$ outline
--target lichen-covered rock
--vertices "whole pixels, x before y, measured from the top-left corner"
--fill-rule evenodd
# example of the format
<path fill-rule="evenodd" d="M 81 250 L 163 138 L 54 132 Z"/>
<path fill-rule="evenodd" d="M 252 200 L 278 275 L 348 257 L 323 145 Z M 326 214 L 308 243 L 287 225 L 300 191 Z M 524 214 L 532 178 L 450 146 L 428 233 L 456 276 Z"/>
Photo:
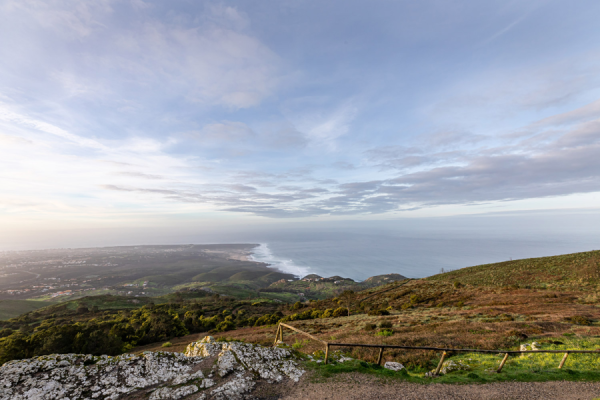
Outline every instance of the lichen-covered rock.
<path fill-rule="evenodd" d="M 286 376 L 296 382 L 305 371 L 299 369 L 290 350 L 282 348 L 267 348 L 256 345 L 236 342 L 216 343 L 209 337 L 199 342 L 192 343 L 186 351 L 189 356 L 180 353 L 146 352 L 141 355 L 124 355 L 115 357 L 74 354 L 52 355 L 8 362 L 0 367 L 0 400 L 63 400 L 83 399 L 114 400 L 146 388 L 150 400 L 203 399 L 231 399 L 242 398 L 254 388 L 257 379 L 263 379 L 269 382 L 281 382 Z M 215 357 L 217 377 L 213 377 L 213 372 L 206 378 L 200 369 L 204 360 L 212 366 Z M 209 393 L 206 388 L 213 388 Z"/>
<path fill-rule="evenodd" d="M 189 374 L 183 374 L 178 376 L 172 381 L 172 385 L 178 385 L 186 383 L 192 380 L 199 379 L 203 379 L 204 375 L 201 370 L 196 372 L 197 373 Z"/>
<path fill-rule="evenodd" d="M 140 356 L 126 355 L 116 357 L 83 355 L 79 354 L 51 355 L 31 359 L 11 361 L 0 367 L 0 399 L 73 399 L 115 399 L 122 395 L 138 389 L 158 384 L 189 373 L 195 363 L 200 362 L 200 358 L 185 356 L 179 353 L 146 352 Z"/>
<path fill-rule="evenodd" d="M 212 357 L 217 355 L 222 349 L 222 344 L 215 341 L 212 336 L 206 336 L 201 340 L 197 342 L 193 342 L 186 347 L 184 354 L 189 357 L 194 357 L 198 356 L 203 357 Z"/>
<path fill-rule="evenodd" d="M 225 399 L 229 400 L 240 399 L 246 393 L 251 391 L 255 384 L 255 383 L 251 376 L 246 376 L 242 373 L 238 373 L 234 378 L 223 385 L 213 390 L 211 393 L 215 398 L 220 400 Z"/>
<path fill-rule="evenodd" d="M 177 400 L 189 395 L 195 393 L 200 389 L 195 385 L 190 385 L 174 389 L 167 387 L 160 388 L 153 392 L 151 396 L 150 395 L 150 400 Z"/>
<path fill-rule="evenodd" d="M 444 375 L 451 372 L 460 370 L 467 371 L 471 370 L 471 367 L 467 364 L 461 360 L 449 360 L 445 362 L 444 363 L 439 373 Z"/>
<path fill-rule="evenodd" d="M 394 371 L 399 371 L 405 369 L 405 368 L 403 365 L 403 364 L 396 362 L 388 362 L 390 361 L 386 362 L 385 361 L 384 368 Z"/>
<path fill-rule="evenodd" d="M 231 352 L 235 356 L 233 360 L 231 370 L 241 363 L 242 368 L 255 372 L 262 378 L 270 382 L 278 382 L 282 380 L 284 375 L 297 382 L 304 372 L 297 367 L 297 363 L 290 359 L 293 353 L 288 349 L 275 347 L 273 348 L 268 348 L 245 343 L 235 342 L 223 344 L 223 350 L 219 356 L 220 360 L 226 356 L 228 360 L 232 360 L 231 357 L 227 356 L 227 352 Z M 218 373 L 222 376 L 222 371 L 220 368 Z M 229 367 L 229 363 L 225 365 Z"/>

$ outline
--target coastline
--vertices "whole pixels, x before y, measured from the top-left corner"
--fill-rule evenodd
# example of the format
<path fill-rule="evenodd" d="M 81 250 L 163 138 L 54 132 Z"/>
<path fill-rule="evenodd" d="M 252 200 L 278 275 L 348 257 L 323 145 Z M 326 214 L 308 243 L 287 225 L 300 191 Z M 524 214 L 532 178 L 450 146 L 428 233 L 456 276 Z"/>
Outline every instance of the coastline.
<path fill-rule="evenodd" d="M 261 243 L 252 249 L 248 257 L 250 261 L 267 264 L 268 267 L 282 272 L 291 274 L 298 278 L 301 278 L 311 273 L 310 267 L 296 265 L 293 260 L 281 258 L 273 254 L 268 243 Z"/>

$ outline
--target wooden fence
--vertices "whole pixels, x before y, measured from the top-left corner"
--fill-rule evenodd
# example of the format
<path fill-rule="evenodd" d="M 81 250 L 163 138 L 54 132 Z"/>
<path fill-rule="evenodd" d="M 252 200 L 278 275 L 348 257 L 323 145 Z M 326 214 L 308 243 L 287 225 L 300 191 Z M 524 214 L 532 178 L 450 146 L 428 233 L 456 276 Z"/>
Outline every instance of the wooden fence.
<path fill-rule="evenodd" d="M 468 349 L 444 348 L 435 347 L 417 346 L 388 345 L 378 344 L 363 344 L 349 343 L 329 342 L 318 338 L 306 332 L 284 323 L 279 323 L 277 329 L 274 345 L 279 341 L 283 341 L 283 328 L 287 328 L 321 343 L 325 346 L 325 364 L 328 364 L 329 352 L 330 347 L 354 347 L 375 348 L 379 349 L 377 364 L 381 365 L 384 349 L 430 350 L 435 351 L 442 351 L 442 355 L 439 363 L 435 371 L 435 375 L 438 375 L 441 369 L 448 352 L 467 352 L 501 354 L 505 354 L 497 371 L 499 373 L 502 369 L 510 355 L 519 355 L 531 353 L 535 354 L 546 353 L 565 353 L 558 367 L 560 370 L 563 367 L 569 354 L 574 354 L 589 353 L 600 354 L 600 350 L 533 350 L 519 351 Z"/>

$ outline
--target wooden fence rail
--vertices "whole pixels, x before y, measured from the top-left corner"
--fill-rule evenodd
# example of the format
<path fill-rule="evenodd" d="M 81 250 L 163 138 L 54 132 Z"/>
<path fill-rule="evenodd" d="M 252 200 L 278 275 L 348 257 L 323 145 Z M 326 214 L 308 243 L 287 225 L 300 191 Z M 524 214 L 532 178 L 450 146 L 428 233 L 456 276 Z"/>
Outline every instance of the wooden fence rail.
<path fill-rule="evenodd" d="M 377 363 L 381 365 L 384 349 L 428 350 L 437 351 L 442 351 L 442 356 L 434 374 L 438 375 L 444 360 L 448 353 L 453 352 L 465 352 L 503 354 L 505 355 L 497 371 L 500 372 L 505 364 L 509 355 L 513 355 L 549 353 L 559 353 L 564 355 L 558 368 L 562 369 L 569 354 L 590 354 L 588 353 L 600 354 L 600 350 L 528 350 L 522 351 L 500 350 L 464 349 L 417 346 L 387 345 L 381 344 L 365 344 L 349 343 L 329 342 L 318 338 L 310 334 L 299 329 L 284 323 L 279 323 L 277 329 L 274 345 L 279 341 L 283 342 L 283 327 L 288 328 L 300 334 L 304 335 L 325 345 L 325 364 L 328 364 L 329 352 L 330 347 L 350 347 L 379 348 L 379 353 Z"/>

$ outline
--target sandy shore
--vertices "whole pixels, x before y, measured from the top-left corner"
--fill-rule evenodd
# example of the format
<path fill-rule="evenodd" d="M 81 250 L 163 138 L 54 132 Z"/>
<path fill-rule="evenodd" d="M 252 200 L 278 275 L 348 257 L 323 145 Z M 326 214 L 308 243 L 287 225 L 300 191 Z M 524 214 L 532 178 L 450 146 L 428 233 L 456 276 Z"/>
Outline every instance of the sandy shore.
<path fill-rule="evenodd" d="M 250 258 L 253 252 L 246 250 L 203 250 L 203 252 L 209 254 L 213 254 L 228 258 L 229 259 L 243 261 L 254 261 Z"/>

